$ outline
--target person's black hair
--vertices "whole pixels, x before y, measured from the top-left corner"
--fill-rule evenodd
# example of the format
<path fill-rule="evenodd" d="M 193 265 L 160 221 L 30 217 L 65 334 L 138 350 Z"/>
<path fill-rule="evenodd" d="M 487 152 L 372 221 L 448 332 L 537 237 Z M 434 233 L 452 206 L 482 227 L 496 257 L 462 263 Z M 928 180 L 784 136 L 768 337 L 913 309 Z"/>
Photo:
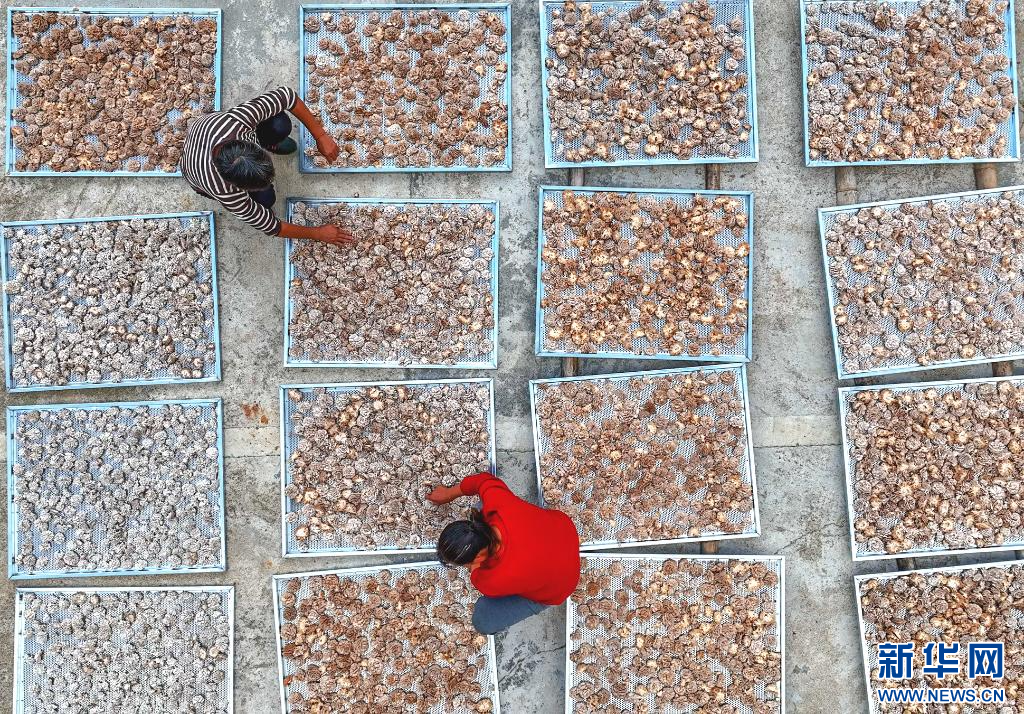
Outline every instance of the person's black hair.
<path fill-rule="evenodd" d="M 471 512 L 469 520 L 463 520 L 452 522 L 445 527 L 440 535 L 437 545 L 437 554 L 440 561 L 448 565 L 466 565 L 471 563 L 485 548 L 491 555 L 496 544 L 494 533 L 490 526 L 486 523 L 481 512 L 475 509 Z"/>
<path fill-rule="evenodd" d="M 267 152 L 256 143 L 234 139 L 218 145 L 214 158 L 215 167 L 222 177 L 234 185 L 244 190 L 253 191 L 265 189 L 273 183 L 275 173 L 273 163 Z"/>

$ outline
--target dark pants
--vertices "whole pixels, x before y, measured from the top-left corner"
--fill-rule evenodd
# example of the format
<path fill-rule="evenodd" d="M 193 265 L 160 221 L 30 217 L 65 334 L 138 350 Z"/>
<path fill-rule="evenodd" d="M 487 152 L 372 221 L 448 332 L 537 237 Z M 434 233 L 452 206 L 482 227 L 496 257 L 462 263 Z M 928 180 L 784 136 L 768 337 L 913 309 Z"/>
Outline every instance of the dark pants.
<path fill-rule="evenodd" d="M 281 112 L 258 124 L 255 130 L 258 142 L 262 147 L 268 149 L 274 147 L 279 143 L 289 136 L 292 130 L 292 123 L 290 118 L 287 113 Z"/>
<path fill-rule="evenodd" d="M 541 604 L 520 596 L 491 597 L 481 596 L 476 602 L 473 613 L 472 622 L 477 631 L 486 635 L 492 635 L 505 629 L 547 609 L 547 605 Z"/>

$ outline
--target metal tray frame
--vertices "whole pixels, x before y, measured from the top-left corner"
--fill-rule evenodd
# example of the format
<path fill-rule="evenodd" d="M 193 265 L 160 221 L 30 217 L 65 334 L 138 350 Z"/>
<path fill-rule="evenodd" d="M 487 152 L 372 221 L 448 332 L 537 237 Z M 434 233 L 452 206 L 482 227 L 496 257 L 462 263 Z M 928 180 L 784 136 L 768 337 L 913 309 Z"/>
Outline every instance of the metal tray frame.
<path fill-rule="evenodd" d="M 227 676 L 223 686 L 227 692 L 229 711 L 233 711 L 234 699 L 234 655 L 235 617 L 234 586 L 153 586 L 149 587 L 33 588 L 17 588 L 15 592 L 15 636 L 13 658 L 14 665 L 13 690 L 13 714 L 24 714 L 24 633 L 25 629 L 23 597 L 27 594 L 67 594 L 80 593 L 91 594 L 149 592 L 190 592 L 226 595 L 229 630 L 229 649 L 227 655 Z"/>
<path fill-rule="evenodd" d="M 727 157 L 720 157 L 681 159 L 628 159 L 620 161 L 593 161 L 575 162 L 555 160 L 551 139 L 550 116 L 548 109 L 548 70 L 545 64 L 550 52 L 546 44 L 549 32 L 547 14 L 547 7 L 565 5 L 564 0 L 539 0 L 540 31 L 539 35 L 541 68 L 541 107 L 543 120 L 545 168 L 571 168 L 707 164 L 732 164 L 755 163 L 759 161 L 759 136 L 757 108 L 756 57 L 754 30 L 753 0 L 711 0 L 712 7 L 723 4 L 743 4 L 745 17 L 744 29 L 746 50 L 745 67 L 748 78 L 747 90 L 748 94 L 747 113 L 751 126 L 749 142 L 752 156 L 744 158 L 731 159 Z M 599 0 L 598 5 L 613 5 L 627 8 L 638 4 L 639 0 Z M 671 6 L 686 4 L 688 0 L 672 0 L 667 4 Z"/>
<path fill-rule="evenodd" d="M 212 399 L 166 400 L 138 402 L 119 402 L 14 406 L 8 407 L 6 417 L 7 463 L 7 502 L 8 514 L 7 544 L 8 554 L 7 575 L 10 580 L 30 580 L 83 577 L 146 575 L 186 575 L 196 573 L 225 572 L 227 567 L 226 493 L 225 489 L 223 426 L 223 404 L 221 398 Z M 115 408 L 157 407 L 171 405 L 212 407 L 216 415 L 217 426 L 218 472 L 220 508 L 219 520 L 221 537 L 220 565 L 183 568 L 167 568 L 153 567 L 140 570 L 78 571 L 54 571 L 39 575 L 19 572 L 16 563 L 18 515 L 14 497 L 16 487 L 13 466 L 17 459 L 16 428 L 16 418 L 19 413 L 33 411 L 65 411 L 102 410 Z"/>
<path fill-rule="evenodd" d="M 778 632 L 779 648 L 781 658 L 780 669 L 780 690 L 779 694 L 780 714 L 785 711 L 786 693 L 785 685 L 786 671 L 785 641 L 786 637 L 785 610 L 785 556 L 741 555 L 634 554 L 582 553 L 589 560 L 633 560 L 659 563 L 669 559 L 680 559 L 698 561 L 737 560 L 751 562 L 777 562 L 779 569 L 779 580 L 777 591 L 779 596 L 776 627 Z M 571 694 L 573 673 L 575 668 L 571 659 L 572 627 L 575 614 L 575 605 L 572 595 L 566 602 L 565 657 L 565 699 L 564 710 L 565 714 L 573 714 Z"/>
<path fill-rule="evenodd" d="M 746 435 L 745 451 L 752 493 L 753 532 L 667 539 L 659 539 L 644 541 L 603 541 L 581 542 L 580 550 L 582 554 L 610 549 L 670 545 L 674 544 L 756 538 L 761 535 L 756 475 L 748 394 L 746 368 L 742 363 L 700 367 L 692 367 L 642 372 L 632 372 L 532 380 L 529 383 L 529 391 L 538 501 L 542 507 L 554 507 L 545 503 L 540 462 L 541 452 L 539 435 L 540 429 L 536 406 L 536 394 L 540 385 L 580 381 L 607 381 L 637 377 L 651 377 L 679 375 L 700 371 L 710 372 L 739 371 L 741 395 L 744 405 L 744 415 Z"/>
<path fill-rule="evenodd" d="M 13 385 L 13 362 L 10 305 L 6 290 L 0 290 L 0 305 L 3 310 L 5 382 L 6 390 L 11 393 L 87 389 L 93 388 L 139 386 L 211 382 L 219 382 L 222 378 L 222 355 L 220 334 L 215 221 L 212 211 L 78 218 L 0 222 L 0 232 L 8 228 L 125 221 L 199 218 L 204 217 L 208 220 L 210 237 L 211 285 L 213 300 L 213 338 L 216 348 L 216 356 L 213 375 L 196 379 L 162 378 L 121 381 L 81 382 L 59 385 L 38 385 L 18 387 Z M 6 236 L 0 234 L 0 279 L 5 285 L 11 274 L 9 248 Z"/>
<path fill-rule="evenodd" d="M 858 624 L 869 714 L 876 714 L 880 711 L 871 682 L 871 654 L 867 641 L 861 597 L 861 584 L 872 579 L 879 580 L 888 580 L 913 574 L 929 575 L 935 573 L 951 574 L 971 570 L 979 570 L 996 568 L 1009 570 L 1012 566 L 1024 567 L 1024 561 L 998 561 L 994 562 L 922 569 L 902 570 L 886 573 L 853 575 L 853 592 L 856 603 Z"/>
<path fill-rule="evenodd" d="M 295 240 L 289 238 L 284 241 L 284 367 L 392 368 L 397 369 L 497 369 L 499 344 L 498 333 L 499 314 L 498 293 L 500 218 L 500 204 L 499 200 L 445 199 L 417 199 L 339 198 L 309 198 L 289 197 L 286 201 L 287 219 L 292 222 L 295 203 L 304 203 L 308 205 L 354 204 L 375 205 L 430 205 L 435 204 L 458 205 L 484 205 L 494 212 L 495 220 L 491 248 L 493 255 L 490 266 L 491 278 L 492 310 L 494 322 L 491 353 L 486 361 L 456 363 L 452 364 L 427 364 L 391 362 L 376 362 L 314 361 L 294 359 L 289 357 L 291 305 L 290 285 L 295 273 L 290 257 Z"/>
<path fill-rule="evenodd" d="M 315 144 L 305 127 L 300 125 L 298 132 L 298 168 L 300 173 L 391 173 L 510 172 L 512 168 L 512 134 L 513 128 L 512 105 L 512 56 L 511 52 L 513 28 L 510 2 L 475 3 L 428 3 L 424 4 L 406 3 L 388 4 L 387 3 L 316 3 L 300 5 L 298 17 L 299 47 L 299 96 L 304 98 L 307 82 L 304 46 L 304 21 L 307 13 L 315 12 L 348 10 L 368 12 L 377 11 L 384 13 L 393 10 L 426 10 L 435 9 L 452 12 L 460 10 L 490 10 L 504 15 L 506 24 L 506 51 L 504 57 L 506 63 L 505 100 L 507 111 L 507 138 L 505 162 L 499 165 L 474 167 L 458 166 L 395 167 L 390 166 L 346 167 L 317 168 L 303 153 L 304 148 Z"/>
<path fill-rule="evenodd" d="M 996 196 L 1007 192 L 1024 191 L 1024 185 L 936 195 L 913 198 L 822 208 L 818 210 L 819 237 L 825 274 L 824 279 L 829 310 L 829 319 L 832 335 L 837 374 L 840 380 L 891 375 L 988 363 L 1024 357 L 1024 347 L 1018 352 L 957 360 L 951 360 L 924 365 L 915 364 L 906 366 L 880 368 L 852 373 L 846 372 L 843 363 L 842 352 L 839 345 L 839 336 L 833 308 L 836 304 L 837 298 L 830 272 L 830 258 L 827 253 L 826 222 L 830 217 L 841 214 L 851 214 L 865 208 L 880 207 L 885 208 L 908 204 L 923 205 L 931 202 L 952 201 L 989 195 Z"/>
<path fill-rule="evenodd" d="M 855 161 L 844 161 L 812 160 L 810 156 L 810 122 L 807 81 L 809 66 L 806 37 L 806 17 L 805 8 L 809 5 L 825 5 L 842 2 L 842 0 L 797 0 L 799 4 L 800 25 L 801 75 L 803 110 L 804 144 L 804 158 L 806 167 L 864 166 L 965 164 L 976 163 L 1014 162 L 1021 161 L 1019 91 L 1014 18 L 1015 14 L 1015 0 L 1010 0 L 1006 15 L 1007 31 L 1006 41 L 1010 64 L 1006 74 L 1012 79 L 1014 92 L 1018 99 L 1013 109 L 1009 121 L 1009 151 L 1007 157 L 995 158 L 974 157 L 961 159 L 946 158 L 937 160 L 920 159 Z M 895 0 L 895 5 L 900 6 L 920 5 L 916 0 Z"/>
<path fill-rule="evenodd" d="M 752 192 L 746 191 L 652 189 L 585 186 L 541 185 L 538 190 L 538 218 L 537 267 L 536 273 L 537 289 L 535 323 L 535 355 L 546 357 L 574 357 L 642 360 L 666 360 L 686 362 L 701 362 L 746 363 L 752 360 L 754 247 L 754 197 Z M 697 196 L 729 196 L 742 200 L 750 217 L 745 238 L 750 247 L 747 263 L 748 272 L 745 296 L 748 302 L 747 313 L 747 326 L 744 338 L 744 355 L 726 355 L 674 356 L 666 354 L 645 355 L 628 352 L 605 352 L 581 353 L 546 350 L 543 345 L 544 341 L 543 310 L 541 306 L 544 296 L 542 252 L 546 242 L 546 235 L 543 225 L 543 206 L 546 192 L 570 191 L 580 194 L 589 194 L 605 192 L 646 195 L 650 194 L 673 198 L 691 198 Z"/>
<path fill-rule="evenodd" d="M 1024 549 L 1024 540 L 998 546 L 963 549 L 921 549 L 889 554 L 858 554 L 854 525 L 856 514 L 853 509 L 854 495 L 853 466 L 850 459 L 850 446 L 847 435 L 848 396 L 858 392 L 890 390 L 894 392 L 905 392 L 922 391 L 932 388 L 959 388 L 974 384 L 997 384 L 1001 382 L 1024 382 L 1024 377 L 1005 377 L 1003 378 L 983 378 L 964 380 L 954 380 L 907 384 L 897 384 L 839 388 L 838 393 L 838 408 L 842 441 L 849 531 L 852 557 L 854 561 L 878 561 L 902 558 L 947 556 L 1002 552 Z"/>
<path fill-rule="evenodd" d="M 286 689 L 283 682 L 285 675 L 285 671 L 280 632 L 282 618 L 281 613 L 282 609 L 279 600 L 281 587 L 289 580 L 295 578 L 307 578 L 318 576 L 336 575 L 342 578 L 354 576 L 375 574 L 385 569 L 394 572 L 410 570 L 429 570 L 441 567 L 441 563 L 436 560 L 409 564 L 387 564 L 374 566 L 272 575 L 271 579 L 275 627 L 274 631 L 278 665 L 281 712 L 287 714 Z M 488 635 L 487 653 L 490 661 L 489 673 L 493 688 L 492 699 L 493 705 L 493 714 L 500 714 L 500 698 L 494 635 Z"/>
<path fill-rule="evenodd" d="M 13 121 L 11 114 L 16 105 L 15 100 L 17 90 L 13 56 L 14 47 L 13 26 L 13 14 L 19 12 L 34 14 L 53 12 L 81 15 L 106 15 L 120 17 L 170 16 L 185 15 L 193 17 L 211 17 L 217 21 L 217 48 L 214 60 L 215 92 L 213 103 L 215 112 L 221 109 L 222 80 L 221 75 L 223 36 L 222 10 L 218 8 L 130 8 L 92 7 L 80 8 L 72 6 L 56 7 L 33 7 L 19 6 L 8 8 L 6 29 L 7 47 L 6 61 L 7 91 L 5 162 L 6 173 L 11 176 L 52 176 L 63 177 L 80 176 L 181 177 L 180 169 L 170 173 L 156 170 L 134 172 L 125 170 L 105 171 L 85 171 L 63 172 L 51 170 L 21 171 L 14 169 L 14 154 L 13 139 L 10 129 L 17 123 Z"/>
<path fill-rule="evenodd" d="M 288 458 L 294 446 L 295 436 L 289 431 L 290 401 L 286 392 L 292 389 L 303 391 L 322 389 L 339 392 L 385 386 L 414 386 L 469 385 L 486 385 L 490 394 L 489 409 L 486 416 L 491 437 L 490 450 L 490 462 L 493 469 L 496 464 L 496 426 L 493 378 L 465 378 L 459 379 L 388 381 L 378 382 L 353 382 L 326 384 L 293 384 L 281 385 L 279 394 L 281 435 L 280 449 L 281 459 L 280 489 L 281 507 L 281 552 L 283 558 L 305 558 L 331 556 L 343 557 L 354 556 L 382 556 L 416 554 L 432 554 L 436 551 L 433 544 L 416 548 L 336 549 L 305 552 L 301 551 L 289 552 L 289 527 L 285 517 L 288 513 L 288 498 L 285 493 L 286 485 L 290 482 Z"/>

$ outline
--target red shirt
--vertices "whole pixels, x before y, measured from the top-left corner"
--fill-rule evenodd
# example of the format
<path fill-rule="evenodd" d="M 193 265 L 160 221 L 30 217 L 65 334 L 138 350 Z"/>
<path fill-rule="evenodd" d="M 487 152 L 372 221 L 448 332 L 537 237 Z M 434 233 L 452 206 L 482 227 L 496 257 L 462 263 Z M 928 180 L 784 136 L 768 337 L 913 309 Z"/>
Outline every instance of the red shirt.
<path fill-rule="evenodd" d="M 517 595 L 542 604 L 555 605 L 563 603 L 574 591 L 580 578 L 579 538 L 572 520 L 563 512 L 541 508 L 515 496 L 503 481 L 488 473 L 480 473 L 461 480 L 460 490 L 467 496 L 479 495 L 483 503 L 482 512 L 487 523 L 499 532 L 501 541 L 498 551 L 471 574 L 471 582 L 484 595 L 494 597 Z"/>

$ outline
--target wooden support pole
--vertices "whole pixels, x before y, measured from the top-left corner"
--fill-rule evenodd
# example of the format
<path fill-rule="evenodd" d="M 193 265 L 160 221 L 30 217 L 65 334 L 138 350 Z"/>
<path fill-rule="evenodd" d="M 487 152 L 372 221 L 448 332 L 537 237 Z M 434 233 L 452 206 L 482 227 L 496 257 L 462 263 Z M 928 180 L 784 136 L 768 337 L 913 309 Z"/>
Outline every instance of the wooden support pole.
<path fill-rule="evenodd" d="M 835 168 L 835 175 L 836 197 L 837 205 L 851 205 L 858 203 L 857 188 L 857 183 L 854 168 L 849 166 Z"/>
<path fill-rule="evenodd" d="M 912 570 L 916 569 L 916 563 L 914 558 L 896 558 L 897 569 L 902 571 L 907 570 Z"/>

